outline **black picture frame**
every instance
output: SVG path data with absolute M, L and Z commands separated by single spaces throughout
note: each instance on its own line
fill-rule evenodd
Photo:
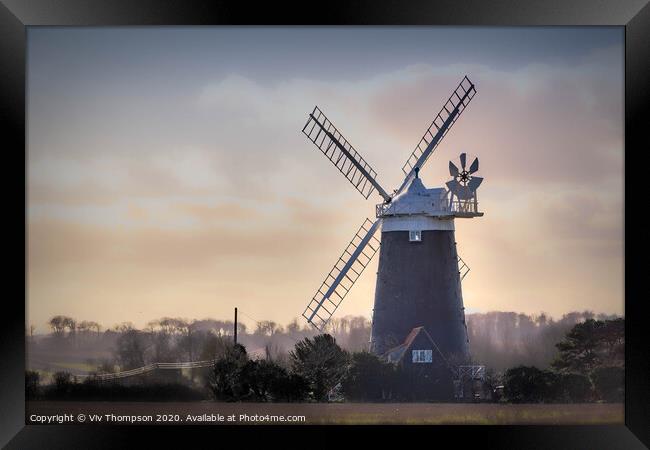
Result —
M 336 445 L 338 432 L 360 431 L 376 440 L 384 440 L 397 433 L 405 435 L 411 445 L 422 439 L 430 445 L 433 439 L 451 446 L 454 442 L 484 448 L 539 448 L 632 449 L 650 446 L 650 354 L 644 310 L 645 240 L 639 235 L 646 219 L 632 215 L 641 212 L 643 173 L 625 178 L 625 273 L 626 375 L 625 426 L 474 426 L 461 429 L 452 426 L 382 427 L 290 427 L 291 433 L 299 432 L 302 436 L 288 435 L 286 427 L 258 426 L 253 434 L 246 432 L 247 427 L 201 426 L 156 426 L 25 425 L 24 377 L 25 359 L 25 310 L 18 297 L 21 291 L 26 299 L 25 215 L 26 161 L 25 116 L 26 26 L 231 25 L 449 25 L 512 26 L 625 26 L 625 174 L 638 170 L 644 150 L 650 149 L 647 126 L 650 95 L 650 5 L 647 0 L 601 0 L 547 1 L 521 0 L 495 1 L 468 0 L 426 1 L 355 0 L 296 4 L 269 2 L 164 0 L 117 1 L 103 0 L 2 0 L 0 6 L 0 119 L 5 128 L 4 158 L 6 170 L 3 177 L 6 239 L 12 245 L 9 255 L 5 251 L 6 278 L 11 289 L 5 290 L 5 305 L 16 306 L 15 312 L 7 315 L 1 328 L 0 443 L 8 448 L 111 448 L 131 447 L 144 437 L 152 448 L 157 442 L 171 445 L 225 445 L 226 438 L 236 438 L 246 447 L 260 444 L 262 439 L 275 439 L 278 445 Z M 206 444 L 197 444 L 198 439 L 206 440 Z

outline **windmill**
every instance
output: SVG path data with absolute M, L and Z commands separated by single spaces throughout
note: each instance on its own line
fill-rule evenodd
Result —
M 424 326 L 445 356 L 468 357 L 468 344 L 461 290 L 461 274 L 459 267 L 468 270 L 457 254 L 454 232 L 454 217 L 470 218 L 484 215 L 478 209 L 476 190 L 483 179 L 474 175 L 478 169 L 478 158 L 466 170 L 466 153 L 460 154 L 461 168 L 450 162 L 450 174 L 453 178 L 445 188 L 426 189 L 419 176 L 419 171 L 476 94 L 475 85 L 465 76 L 442 107 L 402 168 L 405 178 L 399 187 L 390 194 L 377 182 L 377 174 L 317 106 L 313 109 L 302 131 L 366 199 L 376 191 L 384 201 L 376 206 L 376 220 L 365 219 L 301 315 L 319 331 L 323 329 L 372 258 L 380 250 L 371 335 L 371 350 L 380 355 L 402 342 L 415 327 Z M 381 240 L 374 236 L 381 227 Z

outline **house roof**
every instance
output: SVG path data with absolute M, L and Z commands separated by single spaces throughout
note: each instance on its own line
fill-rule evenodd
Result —
M 432 349 L 436 351 L 447 365 L 449 365 L 443 353 L 442 353 L 433 339 L 423 326 L 420 326 L 412 329 L 402 344 L 399 345 L 388 350 L 383 356 L 389 361 L 397 363 L 401 362 L 408 349 L 412 346 L 417 336 L 421 333 L 429 340 L 432 345 Z

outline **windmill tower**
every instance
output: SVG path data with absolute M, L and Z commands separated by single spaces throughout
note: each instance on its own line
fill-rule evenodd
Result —
M 465 76 L 439 112 L 402 168 L 405 178 L 391 196 L 376 180 L 376 173 L 339 132 L 318 107 L 314 109 L 302 131 L 340 171 L 366 199 L 376 190 L 384 201 L 376 206 L 376 219 L 364 221 L 302 314 L 316 329 L 322 330 L 377 251 L 381 248 L 372 323 L 371 350 L 380 356 L 403 341 L 416 327 L 424 327 L 446 359 L 452 355 L 463 360 L 468 356 L 468 342 L 460 282 L 469 269 L 457 255 L 453 219 L 483 216 L 479 211 L 476 192 L 483 179 L 475 175 L 479 164 L 476 158 L 467 169 L 465 152 L 460 155 L 460 168 L 450 161 L 449 167 L 452 180 L 446 183 L 446 187 L 427 189 L 419 177 L 419 171 L 475 95 L 475 85 Z M 374 235 L 381 229 L 380 240 Z

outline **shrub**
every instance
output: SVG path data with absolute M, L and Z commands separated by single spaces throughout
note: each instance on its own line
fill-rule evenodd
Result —
M 556 376 L 556 382 L 558 386 L 557 390 L 559 394 L 559 399 L 566 402 L 580 403 L 590 400 L 592 396 L 592 386 L 589 378 L 581 374 L 570 373 Z
M 274 401 L 299 402 L 305 401 L 308 397 L 309 391 L 309 385 L 308 381 L 298 374 L 290 373 L 286 377 L 280 378 L 272 387 L 272 394 Z
M 31 400 L 38 398 L 40 391 L 40 374 L 35 371 L 31 371 L 27 370 L 25 373 L 25 395 L 26 399 Z
M 596 392 L 600 399 L 610 402 L 620 402 L 624 400 L 624 369 L 620 367 L 602 367 L 594 370 L 591 376 Z
M 245 348 L 239 344 L 235 344 L 234 346 L 230 346 L 225 350 L 225 354 L 215 362 L 208 383 L 215 399 L 228 402 L 235 401 L 239 401 L 246 398 L 249 394 L 250 388 L 244 375 L 244 371 L 248 362 L 248 357 Z
M 272 361 L 266 360 L 256 360 L 247 362 L 242 371 L 243 382 L 251 389 L 252 396 L 251 400 L 255 400 L 265 402 L 273 400 L 273 395 L 274 387 L 284 378 L 288 376 L 287 371 Z
M 348 354 L 338 346 L 335 339 L 330 334 L 322 334 L 311 338 L 306 338 L 297 343 L 290 355 L 293 372 L 308 381 L 313 398 L 317 401 L 327 401 L 329 391 L 340 382 L 347 369 Z
M 56 372 L 53 376 L 54 383 L 52 387 L 53 394 L 58 397 L 61 396 L 65 396 L 71 392 L 73 383 L 71 374 L 67 372 Z
M 520 366 L 506 370 L 504 377 L 504 394 L 508 400 L 514 403 L 535 403 L 553 401 L 557 395 L 556 391 L 557 387 L 556 375 L 549 371 L 541 370 L 533 366 Z
M 65 391 L 57 390 L 56 385 L 52 385 L 43 393 L 43 398 L 61 400 L 92 401 L 195 401 L 205 399 L 205 394 L 188 386 L 181 384 L 161 383 L 133 385 L 124 385 L 114 381 L 102 382 L 91 377 L 80 383 L 71 383 L 67 386 Z
M 356 401 L 376 401 L 385 400 L 389 395 L 393 388 L 395 369 L 393 365 L 382 360 L 375 355 L 365 351 L 363 352 L 356 352 L 352 354 L 349 368 L 342 382 L 342 387 L 343 395 L 348 399 Z

